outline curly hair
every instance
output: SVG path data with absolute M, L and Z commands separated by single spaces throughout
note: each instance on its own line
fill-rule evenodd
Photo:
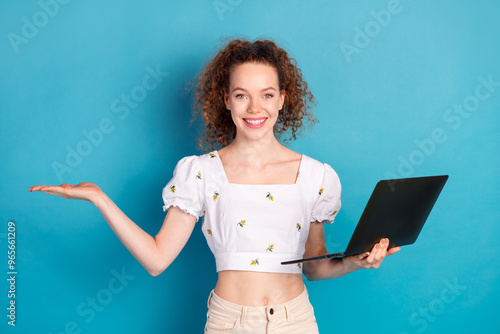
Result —
M 195 97 L 194 118 L 189 123 L 196 121 L 198 111 L 205 122 L 205 133 L 199 141 L 199 148 L 206 152 L 214 149 L 214 144 L 227 145 L 236 137 L 236 127 L 224 103 L 224 92 L 229 92 L 230 75 L 235 66 L 248 62 L 261 63 L 273 66 L 277 72 L 280 91 L 285 91 L 285 99 L 283 107 L 275 124 L 273 130 L 279 141 L 283 133 L 291 129 L 291 137 L 285 140 L 295 140 L 298 132 L 303 126 L 303 120 L 306 115 L 313 126 L 317 120 L 313 114 L 312 107 L 316 102 L 305 81 L 303 80 L 301 70 L 297 67 L 295 59 L 289 57 L 286 51 L 278 46 L 272 40 L 256 40 L 252 42 L 245 39 L 232 39 L 227 42 L 210 62 L 203 68 L 195 86 L 196 92 Z M 207 143 L 206 147 L 203 146 L 203 141 Z

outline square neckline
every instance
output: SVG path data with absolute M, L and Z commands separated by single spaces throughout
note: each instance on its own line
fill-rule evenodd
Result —
M 298 175 L 297 175 L 295 183 L 291 184 L 249 184 L 231 183 L 229 182 L 223 165 L 219 155 L 218 150 L 214 150 L 213 152 L 215 152 L 219 165 L 220 168 L 224 176 L 224 180 L 226 184 L 238 186 L 263 186 L 267 187 L 286 186 L 288 187 L 297 186 L 301 178 L 299 177 L 302 172 L 302 168 L 304 160 L 304 154 L 301 154 L 301 159 L 300 161 Z

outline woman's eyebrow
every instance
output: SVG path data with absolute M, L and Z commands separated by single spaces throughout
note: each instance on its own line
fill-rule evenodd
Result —
M 276 91 L 277 90 L 273 87 L 268 87 L 263 89 L 260 91 L 272 90 Z M 238 90 L 247 91 L 246 89 L 240 87 L 236 87 L 232 90 L 234 91 Z

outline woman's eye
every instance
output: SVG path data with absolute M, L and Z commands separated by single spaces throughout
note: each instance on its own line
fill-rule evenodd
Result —
M 271 98 L 274 96 L 271 94 L 265 94 L 265 98 Z
M 243 94 L 237 94 L 236 97 L 237 99 L 241 99 L 245 97 L 244 96 Z

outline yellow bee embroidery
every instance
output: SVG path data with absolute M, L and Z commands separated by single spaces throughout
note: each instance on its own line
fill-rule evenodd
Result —
M 272 201 L 274 200 L 273 197 L 269 191 L 267 195 L 266 194 L 266 198 L 267 198 Z
M 213 197 L 214 201 L 218 198 L 219 194 L 215 191 Z
M 254 265 L 259 265 L 259 260 L 258 262 L 259 258 L 256 259 L 251 261 L 250 265 L 256 266 Z
M 300 233 L 301 230 L 301 224 L 299 223 L 297 223 L 296 227 Z
M 211 153 L 209 153 L 209 154 L 211 158 L 215 158 L 215 154 Z
M 207 229 L 207 232 L 210 236 L 212 233 L 211 229 Z
M 336 209 L 331 215 L 331 216 L 335 215 L 338 211 Z
M 320 188 L 319 192 L 319 196 L 320 195 L 323 193 L 324 189 L 325 188 Z
M 301 269 L 301 263 L 296 264 L 298 265 L 299 269 Z
M 201 175 L 201 171 L 199 171 L 196 177 L 199 179 L 202 179 Z
M 270 244 L 268 248 L 267 247 L 266 251 L 273 252 L 274 248 L 274 244 Z
M 201 211 L 203 212 L 204 215 L 205 213 L 205 211 Z
M 245 224 L 246 226 L 246 220 L 242 220 L 236 224 L 240 226 L 240 227 L 244 227 Z
M 172 193 L 175 193 L 176 190 L 175 185 L 173 186 L 171 186 L 170 189 Z

